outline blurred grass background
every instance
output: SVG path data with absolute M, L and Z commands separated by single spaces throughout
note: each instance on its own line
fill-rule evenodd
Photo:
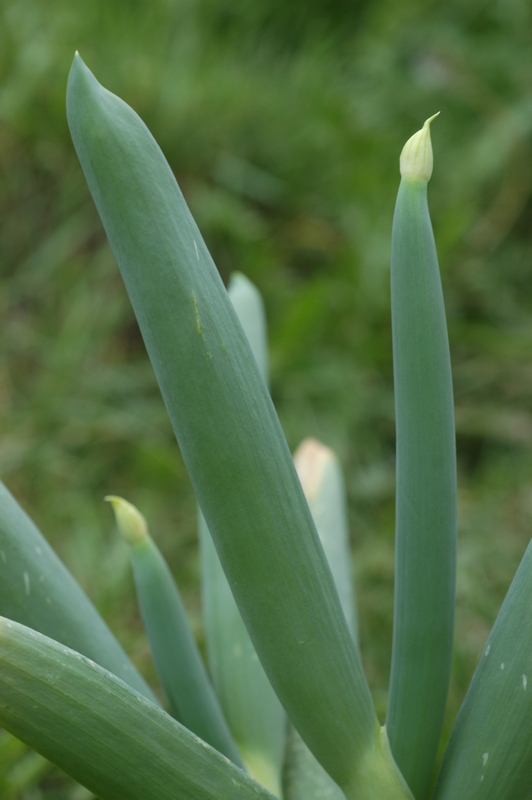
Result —
M 460 525 L 456 650 L 446 729 L 448 733 L 497 610 L 528 541 L 532 514 L 532 59 L 532 5 L 526 0 L 422 2 L 418 0 L 309 0 L 304 4 L 267 0 L 77 0 L 0 0 L 0 307 L 3 321 L 0 354 L 0 475 L 54 545 L 147 676 L 154 677 L 135 607 L 126 548 L 119 542 L 104 494 L 120 493 L 141 507 L 176 574 L 200 638 L 195 503 L 129 304 L 71 145 L 65 117 L 65 84 L 75 48 L 102 83 L 134 107 L 149 126 L 167 156 L 224 278 L 235 268 L 252 278 L 265 297 L 271 333 L 272 391 L 291 448 L 311 434 L 337 450 L 346 473 L 365 665 L 381 716 L 384 712 L 391 645 L 394 501 L 394 433 L 388 275 L 390 227 L 398 181 L 398 155 L 406 139 L 436 110 L 442 112 L 432 129 L 436 158 L 430 198 L 447 306 L 455 382 L 460 490 Z M 0 737 L 0 796 L 25 800 L 81 800 L 91 796 L 4 733 Z

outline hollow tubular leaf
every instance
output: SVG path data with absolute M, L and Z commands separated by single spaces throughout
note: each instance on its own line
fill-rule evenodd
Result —
M 333 576 L 347 624 L 355 642 L 358 643 L 358 628 L 353 580 L 352 574 L 344 480 L 338 459 L 332 450 L 314 439 L 309 438 L 303 441 L 294 454 L 295 466 L 314 520 L 327 560 Z
M 353 638 L 357 642 L 358 635 L 348 535 L 347 516 L 344 482 L 339 463 L 333 451 L 314 439 L 305 439 L 294 454 L 294 462 L 336 585 L 344 614 Z M 283 784 L 283 800 L 341 800 L 344 796 L 340 789 L 323 769 L 293 728 L 289 734 Z
M 71 134 L 85 175 L 122 273 L 186 466 L 233 592 L 256 649 L 278 696 L 308 745 L 337 782 L 350 788 L 366 774 L 367 757 L 378 757 L 380 780 L 404 792 L 399 774 L 377 746 L 378 723 L 365 677 L 341 610 L 334 585 L 276 415 L 245 336 L 219 276 L 162 153 L 142 121 L 122 100 L 103 89 L 77 55 L 68 81 L 67 110 Z
M 137 671 L 91 602 L 33 523 L 4 485 L 0 483 L 0 613 L 60 642 L 92 659 L 124 680 L 154 702 L 158 702 L 151 690 Z
M 56 642 L 14 622 L 0 618 L 0 724 L 17 737 L 57 765 L 103 800 L 265 800 L 271 800 L 272 796 L 239 769 L 153 704 L 113 675 L 86 658 Z
M 456 458 L 451 368 L 443 298 L 436 251 L 427 202 L 427 181 L 432 167 L 429 129 L 427 124 L 405 147 L 415 146 L 414 158 L 402 159 L 410 168 L 400 185 L 393 224 L 391 279 L 393 348 L 397 440 L 396 487 L 396 551 L 393 650 L 387 726 L 392 753 L 417 799 L 423 800 L 429 790 L 442 726 L 450 676 L 454 620 L 456 541 Z
M 260 292 L 246 276 L 239 272 L 235 272 L 231 275 L 228 287 L 228 294 L 247 338 L 259 370 L 267 386 L 269 383 L 268 347 L 266 318 L 263 301 Z
M 345 800 L 345 795 L 337 785 L 325 771 L 311 753 L 295 729 L 291 728 L 289 732 L 286 751 L 286 759 L 283 772 L 283 800 Z
M 144 518 L 136 508 L 121 498 L 112 496 L 107 498 L 113 505 L 118 525 L 129 544 L 138 601 L 158 676 L 167 699 L 171 714 L 186 727 L 239 766 L 243 766 L 240 757 L 213 689 L 210 683 L 189 624 L 176 584 L 166 562 L 150 535 Z
M 209 668 L 217 695 L 249 774 L 276 795 L 280 797 L 281 775 L 285 746 L 286 715 L 262 667 L 241 616 L 222 568 L 204 518 L 200 511 L 198 521 L 200 548 L 202 584 L 202 601 Z
M 444 757 L 434 794 L 434 800 L 454 800 L 461 797 L 470 800 L 527 800 L 531 797 L 532 775 L 532 542 L 528 547 L 499 613 L 455 724 Z
M 202 600 L 208 661 L 216 692 L 249 773 L 277 796 L 281 794 L 281 774 L 285 748 L 286 730 L 286 715 L 263 669 L 238 609 L 203 516 L 200 510 L 198 520 L 201 566 Z M 264 381 L 268 383 L 268 364 L 266 322 L 262 299 L 256 287 L 242 274 L 234 273 L 229 281 L 228 293 L 248 340 Z

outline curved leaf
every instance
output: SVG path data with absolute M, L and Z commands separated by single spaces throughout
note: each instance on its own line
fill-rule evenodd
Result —
M 379 781 L 393 795 L 404 796 L 406 789 L 394 764 L 381 745 L 377 718 L 362 668 L 342 612 L 335 587 L 275 411 L 225 289 L 161 151 L 140 118 L 121 100 L 102 88 L 77 55 L 70 73 L 67 94 L 68 118 L 74 144 L 128 290 L 194 488 L 244 620 L 270 681 L 299 732 L 334 779 L 351 794 L 362 785 L 369 797 Z
M 187 618 L 179 592 L 169 568 L 161 553 L 149 533 L 145 519 L 132 504 L 116 496 L 106 497 L 112 504 L 120 531 L 129 544 L 138 602 L 159 679 L 166 696 L 171 714 L 190 730 L 238 765 L 243 766 L 240 757 L 213 689 L 210 683 Z
M 250 774 L 271 791 L 280 796 L 281 790 L 281 774 L 284 756 L 287 723 L 284 711 L 264 671 L 240 614 L 201 511 L 199 511 L 198 526 L 201 564 L 202 598 L 208 661 L 215 688 L 232 731 Z M 249 342 L 260 373 L 268 384 L 268 362 L 266 320 L 262 299 L 256 287 L 241 273 L 232 273 L 229 284 L 228 294 Z
M 461 797 L 470 800 L 529 800 L 532 791 L 532 542 L 528 547 L 498 615 L 454 727 L 444 757 L 434 794 L 434 800 L 454 800 Z
M 133 665 L 90 601 L 31 520 L 4 486 L 0 482 L 0 613 L 48 636 L 87 656 L 117 675 L 154 702 L 158 702 L 153 693 Z
M 271 795 L 230 762 L 125 683 L 83 656 L 17 623 L 0 618 L 0 724 L 104 800 L 260 800 L 272 800 Z

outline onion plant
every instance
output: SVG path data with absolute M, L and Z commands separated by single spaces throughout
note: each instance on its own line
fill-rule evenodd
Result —
M 102 87 L 76 54 L 68 82 L 67 114 L 74 145 L 129 294 L 198 503 L 207 665 L 198 650 L 172 576 L 140 512 L 129 501 L 110 496 L 120 531 L 129 543 L 139 603 L 167 709 L 142 679 L 91 603 L 7 489 L 0 491 L 0 724 L 104 800 L 265 800 L 274 796 L 290 800 L 481 800 L 529 800 L 532 781 L 532 548 L 528 549 L 501 609 L 435 775 L 452 660 L 456 543 L 456 468 L 451 369 L 442 290 L 427 201 L 427 186 L 433 168 L 429 121 L 405 145 L 400 160 L 401 178 L 392 232 L 391 287 L 397 440 L 396 568 L 392 665 L 387 720 L 379 722 L 361 663 L 350 564 L 343 478 L 335 455 L 320 443 L 307 439 L 292 459 L 268 391 L 266 332 L 260 295 L 244 276 L 235 275 L 226 290 L 160 148 L 133 109 Z

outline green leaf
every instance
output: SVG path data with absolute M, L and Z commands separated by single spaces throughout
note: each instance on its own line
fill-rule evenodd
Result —
M 198 522 L 200 546 L 202 589 L 202 601 L 209 668 L 216 692 L 231 730 L 250 775 L 275 794 L 281 796 L 281 773 L 284 756 L 286 723 L 284 711 L 263 669 L 245 626 L 222 568 L 203 516 L 200 511 Z
M 346 501 L 344 483 L 339 463 L 333 451 L 314 439 L 305 439 L 294 455 L 294 462 L 336 585 L 343 611 L 354 641 L 357 641 L 357 626 L 348 534 Z M 283 784 L 283 800 L 343 800 L 343 793 L 322 768 L 293 728 L 289 734 Z
M 393 650 L 387 728 L 392 752 L 415 797 L 422 800 L 429 790 L 441 731 L 450 677 L 454 620 L 456 554 L 456 458 L 451 368 L 443 298 L 436 251 L 427 202 L 427 183 L 432 167 L 429 129 L 428 124 L 410 140 L 403 151 L 401 165 L 405 174 L 400 185 L 393 224 L 391 280 L 393 345 L 397 441 L 396 557 Z
M 281 774 L 284 757 L 287 721 L 284 711 L 263 669 L 238 609 L 203 516 L 199 510 L 198 525 L 200 548 L 202 588 L 202 602 L 209 667 L 217 694 L 249 773 L 273 793 L 281 797 Z M 247 338 L 263 379 L 268 384 L 268 362 L 266 320 L 261 296 L 256 287 L 241 273 L 233 273 L 229 282 L 228 293 Z
M 122 100 L 103 89 L 77 55 L 69 77 L 67 96 L 68 119 L 75 147 L 125 282 L 191 479 L 228 579 L 253 642 L 274 689 L 301 735 L 325 768 L 346 791 L 373 798 L 376 781 L 390 794 L 404 797 L 405 789 L 398 771 L 381 744 L 378 723 L 369 690 L 277 416 L 226 291 L 162 153 L 142 121 Z
M 104 800 L 260 800 L 271 800 L 271 795 L 226 759 L 121 680 L 83 656 L 19 624 L 2 618 L 0 622 L 0 724 Z
M 530 800 L 532 782 L 532 542 L 528 547 L 498 615 L 454 727 L 444 757 L 434 794 L 434 800 L 454 800 L 460 798 L 471 800 Z
M 0 613 L 57 640 L 92 659 L 117 675 L 154 702 L 158 702 L 155 696 L 135 668 L 88 598 L 47 542 L 4 485 L 0 483 Z
M 245 333 L 258 366 L 259 371 L 267 386 L 269 383 L 268 349 L 265 310 L 261 294 L 251 281 L 243 273 L 235 272 L 231 274 L 228 289 L 229 297 Z
M 345 795 L 337 785 L 329 776 L 314 757 L 295 729 L 291 728 L 288 735 L 285 766 L 283 776 L 283 800 L 345 800 Z
M 112 504 L 119 528 L 129 544 L 138 601 L 158 676 L 166 696 L 171 714 L 186 727 L 239 766 L 242 762 L 213 689 L 208 678 L 185 612 L 177 587 L 165 560 L 149 534 L 145 520 L 134 506 L 121 498 L 112 496 L 107 498 Z
M 358 644 L 358 626 L 349 541 L 345 487 L 341 468 L 335 453 L 317 440 L 309 438 L 303 441 L 294 454 L 295 466 L 332 574 L 346 620 L 354 641 Z

